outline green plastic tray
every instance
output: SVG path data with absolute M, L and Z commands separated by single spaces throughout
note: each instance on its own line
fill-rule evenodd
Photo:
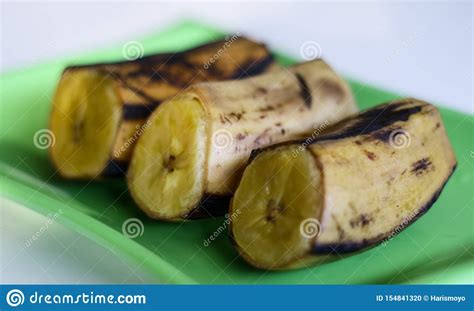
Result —
M 32 139 L 38 130 L 47 128 L 52 95 L 62 69 L 68 64 L 120 59 L 122 55 L 122 44 L 101 51 L 8 73 L 1 76 L 0 171 L 0 194 L 45 215 L 61 212 L 57 221 L 108 248 L 129 262 L 132 267 L 145 269 L 155 276 L 157 282 L 182 283 L 266 283 L 322 284 L 385 283 L 473 283 L 473 169 L 474 163 L 473 116 L 441 108 L 442 116 L 458 159 L 458 167 L 439 199 L 425 216 L 387 243 L 351 257 L 317 267 L 293 271 L 271 272 L 254 269 L 237 256 L 225 232 L 207 247 L 202 243 L 224 222 L 223 218 L 184 223 L 166 223 L 149 220 L 136 207 L 128 193 L 124 180 L 110 180 L 86 182 L 61 180 L 56 174 L 48 159 L 47 151 L 36 148 Z M 159 33 L 139 39 L 146 53 L 183 49 L 223 36 L 219 30 L 193 22 L 184 22 Z M 398 97 L 394 94 L 354 81 L 350 82 L 361 110 Z M 139 218 L 144 224 L 143 235 L 133 239 L 122 235 L 122 225 L 128 218 Z M 291 59 L 279 56 L 279 61 L 290 65 Z

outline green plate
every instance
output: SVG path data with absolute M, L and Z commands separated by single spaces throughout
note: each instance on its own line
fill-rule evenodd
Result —
M 224 219 L 220 218 L 186 223 L 166 223 L 149 220 L 136 207 L 127 190 L 124 180 L 111 180 L 84 182 L 63 180 L 58 177 L 48 159 L 47 150 L 37 148 L 34 143 L 35 132 L 47 128 L 52 95 L 61 72 L 67 64 L 121 59 L 123 44 L 101 51 L 4 74 L 1 78 L 0 169 L 0 194 L 45 215 L 59 214 L 53 219 L 110 249 L 119 256 L 129 261 L 132 267 L 146 269 L 160 282 L 181 283 L 263 283 L 267 284 L 284 283 L 306 284 L 363 283 L 473 283 L 473 180 L 474 152 L 472 116 L 441 108 L 442 116 L 457 156 L 458 167 L 439 199 L 427 214 L 389 242 L 362 253 L 317 267 L 293 271 L 271 272 L 254 269 L 237 256 L 225 231 L 206 247 L 204 241 L 220 227 L 225 227 Z M 184 49 L 223 36 L 218 30 L 192 22 L 186 22 L 138 40 L 146 53 Z M 360 108 L 366 108 L 400 96 L 354 81 L 350 81 Z M 139 218 L 143 224 L 142 234 L 133 239 L 122 234 L 122 225 L 131 218 Z M 294 61 L 279 55 L 278 60 L 288 65 Z

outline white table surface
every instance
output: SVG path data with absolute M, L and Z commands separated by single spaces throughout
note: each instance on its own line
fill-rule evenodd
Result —
M 473 6 L 471 1 L 364 2 L 261 1 L 257 3 L 228 1 L 224 2 L 109 2 L 3 2 L 1 4 L 1 71 L 5 72 L 67 55 L 106 46 L 111 43 L 128 41 L 186 18 L 190 18 L 218 26 L 229 31 L 237 31 L 267 42 L 271 47 L 301 58 L 300 49 L 306 41 L 315 41 L 321 48 L 322 56 L 339 71 L 348 76 L 404 95 L 417 97 L 465 112 L 473 113 Z M 46 222 L 46 218 L 15 203 L 0 198 L 0 282 L 5 283 L 125 283 L 158 282 L 143 271 L 134 269 L 115 254 L 55 222 L 36 242 L 26 246 L 26 240 Z

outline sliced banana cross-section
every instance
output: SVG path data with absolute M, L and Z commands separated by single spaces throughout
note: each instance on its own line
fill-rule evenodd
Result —
M 139 206 L 146 206 L 153 204 L 160 207 L 155 209 L 144 209 L 152 218 L 166 218 L 170 215 L 186 213 L 201 200 L 200 194 L 205 190 L 204 178 L 205 174 L 205 158 L 207 141 L 205 116 L 205 111 L 199 102 L 191 96 L 181 96 L 180 100 L 176 100 L 171 104 L 165 104 L 160 109 L 160 113 L 152 119 L 152 123 L 137 144 L 135 152 L 136 156 L 132 157 L 130 173 L 130 189 Z M 183 205 L 189 207 L 188 211 L 182 209 Z

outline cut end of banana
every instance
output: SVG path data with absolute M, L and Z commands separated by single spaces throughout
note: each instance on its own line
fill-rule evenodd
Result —
M 309 253 L 319 230 L 317 219 L 321 211 L 321 204 L 322 196 L 319 189 L 321 177 L 314 158 L 308 150 L 300 150 L 296 147 L 282 147 L 257 156 L 246 169 L 240 185 L 233 199 L 231 208 L 232 222 L 232 234 L 239 251 L 247 261 L 258 267 L 266 269 L 277 269 L 284 268 L 301 260 Z
M 205 111 L 200 102 L 191 95 L 177 97 L 161 105 L 153 114 L 149 120 L 150 124 L 138 141 L 129 167 L 128 176 L 129 187 L 132 195 L 138 204 L 150 217 L 166 220 L 177 220 L 185 217 L 199 202 L 204 190 L 206 143 L 207 139 L 206 132 L 206 116 Z
M 106 165 L 110 157 L 110 153 L 120 121 L 121 103 L 114 80 L 106 75 L 95 70 L 83 69 L 69 69 L 63 74 L 54 99 L 53 110 L 50 125 L 51 130 L 55 136 L 56 142 L 51 148 L 51 155 L 54 163 L 62 176 L 72 178 L 94 178 L 98 176 Z

